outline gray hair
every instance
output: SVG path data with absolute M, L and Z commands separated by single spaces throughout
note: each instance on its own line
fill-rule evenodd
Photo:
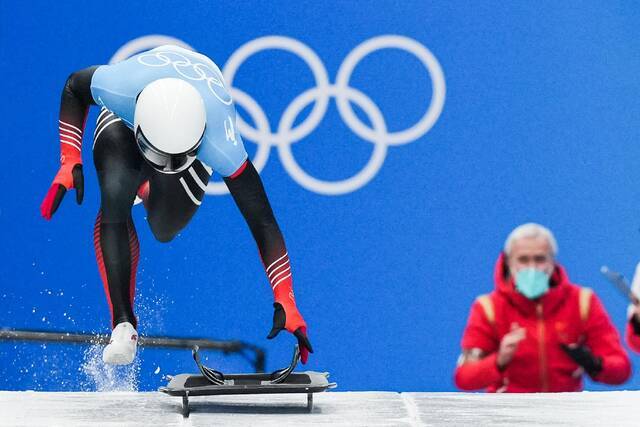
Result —
M 550 245 L 553 257 L 555 258 L 558 252 L 558 246 L 555 237 L 549 229 L 539 224 L 533 223 L 526 223 L 515 228 L 509 235 L 504 244 L 504 251 L 506 255 L 510 255 L 513 245 L 515 241 L 524 238 L 529 238 L 544 237 Z

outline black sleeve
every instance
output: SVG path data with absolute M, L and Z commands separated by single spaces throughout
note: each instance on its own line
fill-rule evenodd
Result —
M 84 130 L 84 122 L 90 105 L 96 105 L 91 94 L 91 80 L 94 73 L 98 66 L 94 66 L 72 73 L 68 78 L 62 91 L 60 113 L 60 120 L 79 129 Z
M 235 202 L 245 219 L 257 244 L 264 265 L 267 266 L 285 254 L 286 250 L 284 239 L 275 218 L 259 175 L 251 161 L 247 160 L 247 167 L 236 178 L 223 178 Z

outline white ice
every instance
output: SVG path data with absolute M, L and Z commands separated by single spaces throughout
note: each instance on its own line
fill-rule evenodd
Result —
M 306 395 L 291 394 L 287 395 L 222 396 L 194 397 L 190 398 L 191 416 L 185 419 L 180 413 L 181 398 L 152 392 L 103 392 L 87 393 L 57 392 L 0 392 L 0 426 L 210 426 L 214 425 L 235 426 L 257 425 L 261 426 L 310 425 L 355 426 L 461 426 L 551 426 L 639 426 L 640 392 L 588 392 L 582 393 L 499 395 L 452 393 L 335 392 L 315 394 L 313 413 L 306 413 Z

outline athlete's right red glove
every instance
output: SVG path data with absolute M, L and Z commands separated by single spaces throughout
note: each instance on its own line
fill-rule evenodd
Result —
M 276 300 L 274 307 L 273 326 L 267 338 L 272 340 L 281 330 L 285 329 L 294 335 L 297 339 L 302 363 L 305 365 L 308 359 L 308 354 L 313 352 L 311 344 L 307 336 L 307 327 L 305 322 L 294 303 L 286 303 L 282 304 Z
M 58 208 L 68 189 L 76 188 L 76 200 L 78 204 L 82 204 L 84 189 L 84 181 L 81 160 L 77 158 L 67 159 L 63 153 L 62 160 L 62 164 L 49 189 L 40 207 L 41 214 L 45 219 L 50 220 L 52 216 Z
M 41 214 L 45 219 L 50 220 L 52 216 L 58 208 L 64 196 L 69 189 L 76 188 L 76 200 L 79 205 L 82 202 L 84 190 L 84 181 L 82 167 L 82 157 L 81 153 L 84 122 L 80 127 L 70 124 L 68 119 L 67 121 L 59 120 L 59 134 L 60 138 L 61 166 L 50 187 L 41 205 Z M 86 108 L 85 110 L 85 120 L 86 118 Z

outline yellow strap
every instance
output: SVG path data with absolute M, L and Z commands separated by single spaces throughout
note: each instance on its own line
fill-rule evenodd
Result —
M 587 321 L 589 315 L 591 299 L 593 292 L 590 288 L 581 288 L 579 295 L 579 308 L 581 321 L 583 322 Z M 477 301 L 482 307 L 486 317 L 492 326 L 495 322 L 495 313 L 493 303 L 489 295 L 485 294 L 478 297 Z
M 580 316 L 582 322 L 586 322 L 588 318 L 590 309 L 591 297 L 593 292 L 590 288 L 586 288 L 582 287 L 584 288 L 580 288 L 579 300 L 579 304 Z
M 478 297 L 477 301 L 482 307 L 484 311 L 486 317 L 492 326 L 495 322 L 495 313 L 493 303 L 489 295 L 485 294 Z

